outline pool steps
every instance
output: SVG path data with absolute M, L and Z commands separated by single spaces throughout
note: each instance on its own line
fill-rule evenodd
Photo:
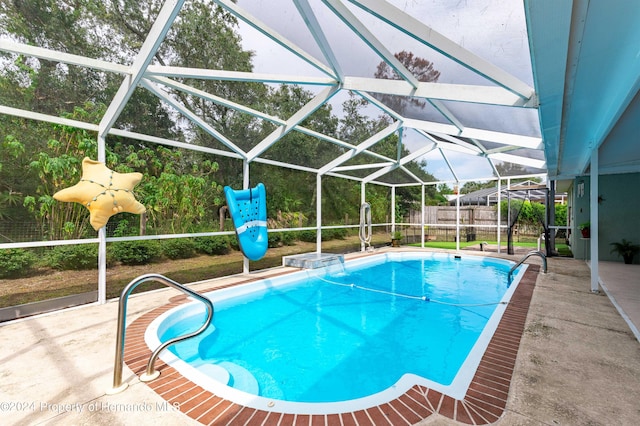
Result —
M 259 385 L 257 380 L 252 373 L 243 367 L 233 362 L 224 361 L 217 364 L 226 370 L 230 376 L 227 384 L 233 388 L 255 395 L 259 395 Z
M 175 345 L 173 350 L 178 357 L 186 362 L 190 363 L 193 367 L 206 376 L 218 382 L 242 391 L 256 395 L 259 395 L 259 385 L 257 379 L 250 371 L 234 362 L 226 361 L 218 361 L 200 353 L 200 349 L 197 352 L 191 345 L 190 349 L 185 349 L 179 345 Z M 206 336 L 199 344 L 199 348 L 201 348 L 210 336 Z
M 231 380 L 231 375 L 227 369 L 220 365 L 213 364 L 209 363 L 201 363 L 192 367 L 196 368 L 200 372 L 213 379 L 219 382 L 224 384 L 228 384 Z

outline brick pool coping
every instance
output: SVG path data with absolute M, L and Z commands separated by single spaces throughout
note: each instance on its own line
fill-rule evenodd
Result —
M 361 426 L 366 425 L 412 425 L 436 413 L 464 424 L 478 425 L 493 423 L 501 417 L 505 409 L 518 350 L 539 269 L 539 265 L 529 265 L 519 283 L 481 360 L 465 396 L 462 400 L 455 399 L 427 387 L 416 385 L 399 397 L 380 405 L 356 411 L 327 414 L 297 414 L 260 410 L 240 405 L 220 397 L 188 380 L 176 370 L 159 359 L 156 363 L 156 369 L 162 373 L 159 378 L 146 384 L 170 404 L 176 406 L 186 415 L 202 424 L 211 425 L 327 425 Z M 165 305 L 139 317 L 126 330 L 124 361 L 137 376 L 144 374 L 151 352 L 144 340 L 145 331 L 152 321 L 166 311 L 187 302 L 187 297 L 177 296 Z M 264 276 L 202 291 L 204 292 L 237 285 L 265 278 Z

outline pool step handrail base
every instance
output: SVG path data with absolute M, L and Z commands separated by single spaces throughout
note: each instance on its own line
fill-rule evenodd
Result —
M 141 375 L 140 374 L 139 380 L 142 382 L 150 382 L 154 380 L 159 377 L 161 373 L 157 370 L 154 370 L 153 373 L 149 374 L 146 372 Z
M 128 388 L 128 383 L 124 383 L 117 387 L 113 387 L 106 390 L 105 393 L 107 395 L 114 395 L 122 392 Z

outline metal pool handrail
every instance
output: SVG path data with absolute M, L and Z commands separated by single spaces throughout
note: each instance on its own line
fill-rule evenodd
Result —
M 511 268 L 508 274 L 508 280 L 510 281 L 512 277 L 512 274 L 516 268 L 520 266 L 525 260 L 534 255 L 537 255 L 541 257 L 543 264 L 543 272 L 547 274 L 547 259 L 545 255 L 540 251 L 535 250 L 529 252 L 515 265 Z
M 207 317 L 205 322 L 198 330 L 169 340 L 161 344 L 152 354 L 147 365 L 146 372 L 140 376 L 140 381 L 152 381 L 161 374 L 155 370 L 155 363 L 161 351 L 173 344 L 186 339 L 197 336 L 207 328 L 213 319 L 214 309 L 213 304 L 210 300 L 196 292 L 162 275 L 156 274 L 146 274 L 138 277 L 133 280 L 122 290 L 119 302 L 119 306 L 116 343 L 116 349 L 114 367 L 113 386 L 106 394 L 113 394 L 118 393 L 126 389 L 127 384 L 122 384 L 122 375 L 124 351 L 126 313 L 128 297 L 135 288 L 144 282 L 151 281 L 156 281 L 176 289 L 200 301 L 205 304 L 207 311 Z

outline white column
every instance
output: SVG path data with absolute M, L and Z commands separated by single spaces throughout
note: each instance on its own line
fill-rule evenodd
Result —
M 98 303 L 102 304 L 106 303 L 106 256 L 107 258 L 106 249 L 106 225 L 98 230 Z M 98 161 L 105 162 L 106 158 L 106 142 L 104 137 L 99 135 L 97 141 Z
M 555 206 L 555 195 L 556 181 L 552 180 L 548 182 L 549 189 L 548 204 L 547 208 L 548 208 L 547 222 L 549 230 L 549 241 L 545 242 L 549 245 L 551 252 L 555 252 L 556 250 L 555 243 L 556 229 L 555 215 L 556 211 Z
M 421 240 L 421 247 L 423 247 L 424 249 L 425 243 L 424 237 L 425 217 L 425 184 L 421 185 L 421 226 L 420 230 Z
M 363 182 L 361 182 L 361 195 L 360 206 L 362 206 L 366 201 L 366 184 Z M 366 246 L 365 242 L 361 240 L 361 252 L 363 252 L 366 250 Z M 360 216 L 360 221 L 362 227 L 362 220 L 363 220 Z M 362 215 L 362 210 L 359 209 L 359 210 Z M 362 230 L 359 231 L 362 232 Z
M 106 234 L 106 226 L 104 226 L 98 230 L 98 240 L 99 238 L 98 247 L 98 303 L 102 304 L 106 303 Z
M 248 189 L 249 187 L 249 176 L 250 178 L 249 169 L 249 163 L 246 159 L 243 162 L 243 189 Z M 243 273 L 248 275 L 250 271 L 249 266 L 249 260 L 247 257 L 243 257 Z
M 497 188 L 498 192 L 497 197 L 497 242 L 498 247 L 497 252 L 501 254 L 501 179 L 498 179 L 498 183 Z
M 395 186 L 392 187 L 391 196 L 391 233 L 393 234 L 395 231 L 396 218 L 395 217 L 396 208 L 395 193 Z
M 456 202 L 456 250 L 459 251 L 460 249 L 460 191 L 459 182 L 456 182 L 457 193 Z
M 322 176 L 319 174 L 317 174 L 316 185 L 316 190 L 317 194 L 316 201 L 317 199 L 316 212 L 317 221 L 316 228 L 316 252 L 320 254 L 322 250 L 321 248 L 322 244 L 321 235 L 322 211 L 322 195 L 321 182 Z
M 507 228 L 508 230 L 511 226 L 511 201 L 510 192 L 507 193 L 508 197 L 507 220 Z M 508 178 L 507 181 L 507 191 L 511 190 L 510 189 L 510 178 Z M 513 244 L 513 238 L 514 236 L 512 231 L 511 236 L 511 240 Z M 506 254 L 509 254 L 508 250 Z M 515 249 L 514 252 L 515 254 Z
M 598 154 L 598 148 L 596 147 L 591 154 L 591 162 L 590 167 L 591 171 L 590 184 L 590 244 L 591 258 L 590 262 L 591 266 L 591 292 L 598 292 L 599 288 L 598 278 L 599 274 L 599 259 L 598 244 L 599 240 L 598 235 L 598 230 L 599 226 L 598 221 L 598 193 L 599 191 L 598 186 L 599 181 L 598 176 L 599 171 Z

